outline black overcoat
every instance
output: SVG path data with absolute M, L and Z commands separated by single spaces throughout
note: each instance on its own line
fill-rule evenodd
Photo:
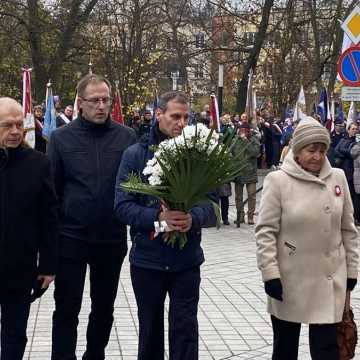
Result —
M 57 219 L 57 202 L 50 169 L 50 163 L 45 155 L 35 150 L 21 146 L 15 149 L 0 149 L 0 302 L 10 298 L 28 296 L 32 285 L 37 275 L 53 275 L 56 271 L 57 243 L 58 230 Z

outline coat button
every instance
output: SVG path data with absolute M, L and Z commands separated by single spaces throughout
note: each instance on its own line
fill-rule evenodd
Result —
M 325 213 L 331 213 L 331 209 L 330 206 L 326 205 L 324 208 Z
M 333 279 L 332 276 L 329 275 L 327 278 L 328 280 L 332 280 Z

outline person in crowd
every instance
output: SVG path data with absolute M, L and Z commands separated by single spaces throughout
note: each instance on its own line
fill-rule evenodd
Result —
M 208 127 L 210 126 L 211 120 L 210 112 L 204 111 L 203 110 L 200 114 L 200 122 L 207 126 Z
M 335 119 L 334 124 L 334 129 L 331 133 L 330 138 L 331 140 L 329 149 L 327 155 L 331 165 L 334 167 L 336 166 L 335 161 L 335 149 L 340 141 L 340 140 L 344 138 L 345 135 L 344 130 L 344 122 L 339 119 Z
M 221 186 L 218 191 L 220 202 L 221 213 L 222 221 L 224 225 L 230 225 L 228 218 L 229 206 L 229 198 L 232 194 L 231 183 L 229 183 Z M 221 133 L 223 137 L 224 141 L 226 141 L 227 136 L 233 136 L 235 129 L 232 123 L 230 114 L 226 114 L 221 117 Z
M 334 160 L 335 166 L 344 170 L 348 183 L 353 204 L 354 210 L 354 214 L 356 225 L 360 225 L 360 204 L 356 195 L 354 184 L 354 163 L 353 159 L 351 155 L 351 150 L 355 143 L 356 139 L 356 135 L 358 132 L 358 125 L 355 123 L 350 123 L 347 130 L 347 134 L 341 139 L 335 149 L 334 154 L 335 162 Z
M 71 105 L 67 105 L 64 111 L 65 112 L 60 112 L 56 118 L 56 127 L 58 128 L 65 125 L 69 124 L 72 120 L 73 112 L 73 106 Z
M 260 146 L 259 155 L 257 159 L 257 165 L 258 169 L 266 168 L 265 139 L 264 125 L 265 121 L 261 114 L 259 110 L 257 113 L 256 119 L 257 121 L 256 125 L 257 127 L 257 131 L 259 135 L 258 140 L 259 138 Z
M 232 121 L 235 128 L 237 129 L 239 127 L 240 123 L 240 118 L 239 114 L 235 114 L 233 117 Z
M 271 143 L 272 149 L 272 153 L 271 168 L 276 169 L 279 164 L 281 153 L 281 145 L 282 131 L 279 118 L 274 118 L 276 119 L 271 119 L 270 124 L 270 128 L 272 141 Z
M 238 128 L 243 124 L 249 124 L 249 119 L 247 113 L 242 113 L 240 117 L 240 120 L 238 124 Z
M 55 113 L 57 117 L 62 111 L 62 105 L 61 100 L 59 95 L 54 95 L 54 103 Z
M 359 134 L 357 134 L 356 138 L 356 142 L 352 147 L 350 151 L 353 159 L 353 163 L 354 171 L 353 175 L 354 191 L 355 202 L 352 203 L 359 204 L 360 202 L 360 143 Z M 358 225 L 358 222 L 356 222 L 356 225 Z
M 282 138 L 284 139 L 282 145 L 283 147 L 281 153 L 279 164 L 281 166 L 285 159 L 289 151 L 290 151 L 293 134 L 295 130 L 299 123 L 299 121 L 297 120 L 292 120 L 291 122 L 291 126 L 292 130 L 290 131 L 288 131 L 287 135 L 284 137 Z
M 141 138 L 144 134 L 148 134 L 150 131 L 151 125 L 152 115 L 150 110 L 146 110 L 144 114 L 144 118 L 139 128 L 138 137 Z
M 59 266 L 55 283 L 55 310 L 53 314 L 52 345 L 52 360 L 76 359 L 76 350 L 78 317 L 81 306 L 87 269 L 89 265 L 91 309 L 86 336 L 86 349 L 82 360 L 104 359 L 113 321 L 114 302 L 116 297 L 121 267 L 127 251 L 127 237 L 126 226 L 116 218 L 113 210 L 116 173 L 124 150 L 137 141 L 133 130 L 110 120 L 111 98 L 111 86 L 107 78 L 94 74 L 88 74 L 80 80 L 77 86 L 79 117 L 67 125 L 56 130 L 51 134 L 48 151 L 52 166 L 56 189 L 60 203 L 60 249 Z
M 0 359 L 5 360 L 22 360 L 27 342 L 26 331 L 30 307 L 30 301 L 41 295 L 54 279 L 57 259 L 57 235 L 58 228 L 57 201 L 50 170 L 50 163 L 45 155 L 28 147 L 24 142 L 24 130 L 23 111 L 21 105 L 11 98 L 0 98 L 0 251 L 0 282 L 1 338 Z
M 293 119 L 291 118 L 289 118 L 285 120 L 285 125 L 283 128 L 282 134 L 280 142 L 281 146 L 285 146 L 285 144 L 288 144 L 291 137 L 294 131 Z
M 258 266 L 261 271 L 268 300 L 268 311 L 271 315 L 273 334 L 273 360 L 294 360 L 298 359 L 299 336 L 302 323 L 309 324 L 309 340 L 312 359 L 339 360 L 336 332 L 336 326 L 342 319 L 344 309 L 346 290 L 352 290 L 357 282 L 359 257 L 357 232 L 354 224 L 352 203 L 348 185 L 343 171 L 331 167 L 326 155 L 331 141 L 328 132 L 321 124 L 311 117 L 307 117 L 300 122 L 293 135 L 292 149 L 286 157 L 281 169 L 270 173 L 265 179 L 257 224 L 255 228 Z
M 138 360 L 164 360 L 164 315 L 165 297 L 169 295 L 169 358 L 173 360 L 198 360 L 198 326 L 197 313 L 199 298 L 200 276 L 200 266 L 204 261 L 204 255 L 200 244 L 202 226 L 215 226 L 216 218 L 213 206 L 209 203 L 204 203 L 193 208 L 187 213 L 165 209 L 156 198 L 148 196 L 124 192 L 118 185 L 115 192 L 115 210 L 118 220 L 130 225 L 132 244 L 129 258 L 131 278 L 138 309 L 139 333 Z M 152 127 L 147 138 L 143 137 L 139 143 L 130 147 L 124 154 L 117 176 L 117 185 L 125 181 L 131 173 L 141 174 L 148 160 L 154 156 L 152 146 L 157 145 L 163 140 L 180 135 L 188 120 L 189 108 L 188 99 L 184 93 L 172 91 L 160 96 L 156 113 L 157 124 Z M 156 221 L 165 222 L 170 229 L 187 233 L 188 241 L 183 249 L 172 247 L 165 243 L 161 233 L 156 235 L 154 225 Z
M 134 111 L 133 114 L 133 115 L 129 120 L 129 124 L 128 126 L 134 130 L 137 137 L 138 138 L 139 138 L 139 134 L 141 123 L 141 119 L 140 114 L 138 111 Z
M 272 118 L 271 118 L 269 113 L 267 110 L 263 110 L 261 114 L 262 114 L 262 118 L 263 120 L 260 124 L 261 131 L 263 132 L 263 139 L 264 143 L 265 155 L 266 164 L 267 168 L 271 168 L 273 164 L 274 153 L 273 148 L 273 134 L 271 129 L 272 127 Z
M 246 186 L 248 201 L 248 209 L 247 218 L 249 226 L 254 224 L 254 216 L 256 204 L 256 194 L 257 172 L 257 160 L 260 149 L 260 143 L 256 136 L 254 136 L 248 123 L 245 122 L 240 125 L 238 132 L 239 140 L 236 144 L 233 150 L 234 154 L 236 154 L 243 151 L 243 159 L 240 160 L 246 164 L 240 177 L 235 178 L 235 200 L 237 212 L 237 218 L 235 222 L 238 227 L 245 222 L 245 215 L 243 197 L 244 186 Z
M 43 138 L 42 134 L 42 130 L 44 125 L 44 120 L 42 106 L 40 105 L 36 105 L 33 110 L 35 125 L 35 149 L 43 153 L 46 153 L 47 141 Z
M 235 130 L 234 126 L 231 120 L 231 116 L 228 114 L 224 114 L 221 118 L 220 130 L 221 134 L 225 135 L 228 134 L 233 134 L 233 133 Z

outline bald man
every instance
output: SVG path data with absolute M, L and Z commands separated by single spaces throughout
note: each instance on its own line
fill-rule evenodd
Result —
M 46 156 L 39 152 L 28 147 L 24 142 L 23 112 L 21 105 L 11 98 L 0 98 L 0 285 L 1 337 L 0 360 L 22 360 L 27 340 L 26 331 L 31 301 L 40 296 L 54 279 L 56 260 L 57 218 L 57 201 L 50 173 L 50 163 Z

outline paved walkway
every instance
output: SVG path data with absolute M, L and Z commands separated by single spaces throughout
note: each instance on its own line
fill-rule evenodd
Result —
M 233 223 L 235 216 L 235 208 L 232 200 L 231 211 L 231 225 L 219 229 L 204 229 L 203 234 L 203 244 L 206 260 L 202 268 L 201 297 L 199 309 L 200 337 L 200 360 L 261 359 L 271 360 L 272 334 L 269 318 L 266 312 L 266 299 L 263 289 L 260 274 L 256 267 L 255 244 L 253 226 L 243 225 L 238 230 Z M 137 346 L 137 311 L 134 297 L 129 277 L 129 264 L 125 260 L 121 277 L 121 282 L 115 307 L 115 321 L 107 352 L 106 360 L 136 360 Z M 33 305 L 28 330 L 29 340 L 25 359 L 50 359 L 51 339 L 51 318 L 53 309 L 52 290 L 50 290 L 41 300 Z M 78 345 L 79 360 L 85 347 L 85 337 L 87 318 L 89 311 L 89 288 L 87 283 L 82 311 L 80 317 Z M 307 329 L 305 325 L 302 330 L 300 353 L 299 360 L 310 360 L 307 342 Z M 359 287 L 353 292 L 353 302 L 356 317 L 360 319 L 360 292 Z M 360 348 L 355 359 L 360 359 Z

